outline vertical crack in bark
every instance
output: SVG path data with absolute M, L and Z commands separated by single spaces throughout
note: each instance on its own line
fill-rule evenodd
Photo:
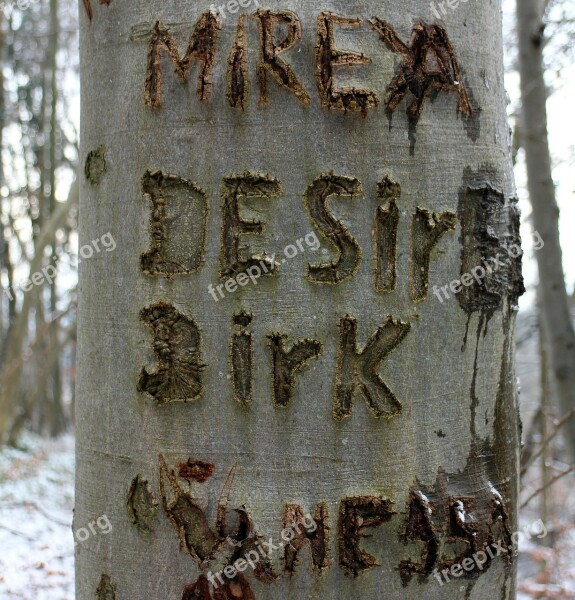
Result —
M 516 529 L 517 517 L 515 512 L 518 490 L 517 474 L 519 469 L 517 450 L 520 438 L 520 422 L 513 370 L 513 324 L 518 298 L 524 291 L 521 269 L 521 242 L 519 234 L 519 215 L 516 198 L 506 199 L 500 188 L 500 178 L 493 167 L 484 164 L 477 172 L 466 167 L 459 195 L 458 213 L 461 229 L 461 282 L 469 275 L 469 285 L 463 285 L 457 296 L 460 306 L 468 315 L 467 329 L 472 315 L 479 312 L 477 329 L 473 373 L 470 391 L 472 449 L 467 464 L 477 461 L 481 449 L 491 457 L 491 465 L 475 467 L 489 480 L 484 484 L 492 491 L 489 501 L 490 509 L 487 516 L 491 525 L 488 540 L 494 541 L 498 535 L 506 548 L 511 545 L 511 531 Z M 478 373 L 478 357 L 481 334 L 485 337 L 489 321 L 497 310 L 502 311 L 503 345 L 499 380 L 493 415 L 494 442 L 480 440 L 476 427 L 476 414 L 479 402 L 476 389 Z M 506 557 L 504 593 L 514 575 L 512 553 L 507 553 Z M 478 540 L 471 543 L 481 548 Z M 496 490 L 491 482 L 495 482 L 500 491 Z M 467 339 L 466 329 L 463 350 Z M 491 564 L 491 557 L 484 568 Z M 516 419 L 509 417 L 515 413 Z

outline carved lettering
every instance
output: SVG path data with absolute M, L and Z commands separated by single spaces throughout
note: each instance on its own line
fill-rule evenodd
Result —
M 162 302 L 140 311 L 142 322 L 154 332 L 153 349 L 157 359 L 157 371 L 150 373 L 143 368 L 138 383 L 138 390 L 149 394 L 160 404 L 171 402 L 186 402 L 198 399 L 203 393 L 202 371 L 204 367 L 201 356 L 201 336 L 200 331 L 194 320 L 182 314 L 169 304 Z
M 216 15 L 210 12 L 206 12 L 199 17 L 184 54 L 180 56 L 177 42 L 169 32 L 169 29 L 157 21 L 153 28 L 148 52 L 147 71 L 145 83 L 145 103 L 152 108 L 159 108 L 163 101 L 163 83 L 162 50 L 166 51 L 175 69 L 176 74 L 182 83 L 186 83 L 194 59 L 200 63 L 197 88 L 197 96 L 202 102 L 209 97 L 215 58 L 215 52 L 219 35 L 220 24 Z
M 292 69 L 279 55 L 294 47 L 301 40 L 301 23 L 296 14 L 290 11 L 280 11 L 276 12 L 268 10 L 260 9 L 254 15 L 257 21 L 260 35 L 260 53 L 257 71 L 260 93 L 260 104 L 264 106 L 268 104 L 267 85 L 267 78 L 269 73 L 279 86 L 291 91 L 303 105 L 311 104 L 311 99 L 308 93 L 297 77 Z M 284 39 L 277 45 L 274 40 L 274 30 L 279 24 L 287 27 L 287 33 Z
M 200 269 L 204 256 L 208 211 L 206 193 L 193 182 L 159 172 L 153 173 L 147 171 L 142 180 L 143 192 L 150 205 L 150 249 L 141 256 L 140 264 L 143 272 L 150 275 L 158 275 L 170 278 L 176 275 L 184 275 L 196 272 Z
M 390 292 L 395 289 L 397 276 L 397 232 L 400 214 L 397 202 L 401 194 L 401 189 L 398 183 L 392 182 L 388 177 L 378 182 L 377 198 L 384 203 L 376 208 L 375 227 L 375 254 L 376 258 L 375 279 L 375 289 L 379 292 Z
M 249 173 L 239 176 L 225 177 L 223 182 L 222 195 L 223 205 L 222 260 L 221 277 L 229 277 L 256 267 L 258 268 L 258 275 L 274 273 L 277 266 L 273 259 L 265 255 L 253 255 L 248 248 L 244 250 L 244 256 L 240 252 L 240 245 L 241 237 L 245 234 L 261 234 L 264 229 L 264 223 L 254 220 L 247 221 L 240 216 L 240 203 L 246 199 L 259 197 L 268 198 L 278 197 L 282 192 L 281 185 L 277 179 L 264 175 Z
M 460 66 L 455 56 L 455 52 L 445 29 L 438 25 L 427 25 L 421 22 L 414 25 L 409 44 L 404 43 L 399 37 L 389 23 L 378 18 L 374 18 L 369 22 L 385 44 L 387 48 L 401 57 L 401 62 L 394 77 L 388 87 L 388 92 L 385 104 L 389 119 L 404 98 L 408 97 L 407 113 L 411 143 L 410 154 L 414 155 L 415 141 L 415 132 L 426 98 L 440 91 L 456 93 L 458 97 L 458 110 L 468 122 L 467 133 L 474 141 L 478 137 L 478 124 L 469 123 L 474 115 L 471 101 Z
M 388 317 L 368 341 L 363 350 L 359 351 L 356 344 L 357 330 L 357 321 L 347 314 L 340 321 L 340 337 L 335 384 L 334 417 L 340 419 L 351 416 L 354 395 L 358 392 L 362 394 L 371 413 L 377 418 L 387 418 L 401 413 L 402 406 L 394 394 L 384 382 L 378 373 L 381 362 L 405 337 L 410 329 L 411 325 Z
M 328 12 L 323 12 L 318 16 L 317 24 L 316 66 L 315 67 L 316 81 L 322 107 L 344 111 L 358 111 L 365 115 L 369 109 L 375 108 L 379 102 L 375 93 L 368 90 L 353 88 L 336 89 L 334 67 L 343 66 L 366 65 L 371 63 L 371 59 L 359 53 L 337 50 L 335 46 L 333 25 L 359 27 L 362 19 L 342 17 Z
M 333 217 L 326 207 L 330 196 L 345 196 L 352 197 L 362 193 L 362 185 L 357 179 L 330 174 L 319 176 L 308 188 L 305 194 L 305 205 L 312 222 L 326 238 L 330 240 L 337 250 L 339 255 L 337 259 L 327 264 L 310 264 L 308 268 L 308 278 L 315 283 L 321 283 L 336 284 L 353 276 L 359 267 L 361 259 L 361 250 L 356 240 L 342 223 Z
M 295 373 L 301 370 L 313 359 L 318 357 L 321 353 L 322 349 L 322 345 L 319 341 L 306 339 L 294 343 L 289 352 L 285 346 L 285 340 L 287 336 L 279 334 L 272 334 L 269 336 L 272 356 L 272 364 L 274 401 L 275 405 L 284 408 L 288 406 L 293 394 L 293 390 Z
M 409 498 L 405 528 L 400 537 L 406 542 L 423 542 L 423 546 L 420 563 L 416 563 L 410 559 L 402 560 L 398 567 L 403 584 L 407 585 L 414 573 L 424 576 L 431 574 L 438 558 L 440 545 L 439 537 L 434 525 L 432 517 L 435 508 L 432 502 L 420 491 L 411 491 Z
M 432 251 L 442 237 L 447 231 L 455 229 L 456 223 L 456 217 L 454 213 L 446 212 L 438 214 L 430 212 L 417 206 L 412 222 L 411 261 L 411 297 L 415 303 L 425 299 L 428 293 L 428 284 L 430 257 Z
M 239 15 L 236 38 L 231 50 L 228 62 L 228 78 L 227 95 L 228 101 L 231 107 L 245 110 L 248 96 L 248 89 L 247 48 L 246 25 L 246 15 Z
M 299 552 L 306 542 L 310 544 L 312 562 L 315 569 L 322 570 L 330 566 L 329 547 L 329 527 L 328 523 L 329 517 L 328 508 L 325 503 L 321 503 L 316 506 L 313 517 L 313 527 L 307 527 L 308 523 L 304 523 L 305 519 L 303 508 L 296 504 L 289 504 L 284 507 L 283 522 L 284 531 L 290 532 L 290 541 L 286 540 L 284 557 L 285 561 L 285 571 L 291 575 L 295 573 Z
M 390 500 L 372 496 L 356 496 L 344 498 L 341 502 L 339 516 L 339 563 L 342 569 L 350 576 L 357 577 L 361 572 L 377 566 L 377 562 L 374 556 L 361 549 L 360 544 L 364 529 L 377 527 L 390 520 L 395 513 L 392 509 L 393 504 Z
M 251 333 L 242 329 L 251 323 L 252 319 L 252 315 L 244 312 L 233 317 L 233 324 L 243 330 L 232 334 L 231 353 L 232 375 L 233 395 L 235 400 L 245 407 L 249 406 L 253 399 L 253 342 Z

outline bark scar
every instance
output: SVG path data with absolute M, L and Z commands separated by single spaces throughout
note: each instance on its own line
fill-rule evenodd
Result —
M 91 4 L 91 0 L 83 0 L 83 3 L 88 17 L 91 22 L 93 18 L 93 10 Z M 100 4 L 109 6 L 111 4 L 112 0 L 100 0 Z
M 96 590 L 96 600 L 116 600 L 116 586 L 112 582 L 110 577 L 106 574 L 102 574 L 99 584 Z
M 127 504 L 128 512 L 132 521 L 142 533 L 150 533 L 153 529 L 152 524 L 156 516 L 158 503 L 149 485 L 148 481 L 138 474 L 133 480 L 129 488 Z

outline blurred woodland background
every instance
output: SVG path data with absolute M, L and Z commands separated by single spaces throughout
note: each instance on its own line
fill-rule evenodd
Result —
M 0 375 L 0 542 L 15 547 L 13 562 L 0 556 L 0 596 L 8 598 L 73 598 L 73 540 L 67 527 L 73 502 L 73 456 L 77 251 L 78 190 L 75 182 L 78 172 L 79 98 L 78 63 L 78 3 L 74 0 L 2 0 L 0 4 Z M 509 112 L 524 243 L 524 270 L 527 292 L 521 301 L 517 333 L 517 370 L 520 383 L 523 427 L 522 484 L 523 520 L 529 523 L 541 518 L 550 534 L 521 548 L 519 588 L 525 598 L 575 598 L 575 502 L 571 497 L 575 457 L 575 336 L 573 331 L 575 268 L 575 238 L 570 231 L 575 218 L 574 123 L 571 111 L 575 88 L 575 3 L 564 0 L 504 0 L 504 24 Z M 534 253 L 530 239 L 536 230 L 546 245 Z M 30 487 L 43 502 L 30 502 Z M 21 582 L 36 581 L 34 594 Z M 46 546 L 55 551 L 46 558 Z
M 38 0 L 30 3 L 7 3 L 0 15 L 0 189 L 0 207 L 2 230 L 0 237 L 0 256 L 2 292 L 0 300 L 0 435 L 8 444 L 16 444 L 23 426 L 41 434 L 56 436 L 73 427 L 74 410 L 75 287 L 77 276 L 77 246 L 76 225 L 78 202 L 75 180 L 78 163 L 78 136 L 79 108 L 77 2 L 70 0 Z M 49 265 L 56 267 L 57 277 L 46 277 L 27 292 L 19 286 L 31 276 Z

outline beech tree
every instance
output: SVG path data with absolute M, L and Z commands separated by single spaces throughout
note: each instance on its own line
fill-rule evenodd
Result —
M 521 87 L 521 115 L 520 142 L 525 152 L 529 196 L 532 207 L 532 217 L 533 226 L 545 240 L 545 245 L 537 255 L 539 282 L 538 290 L 542 321 L 548 342 L 551 365 L 551 373 L 560 410 L 565 417 L 571 414 L 563 429 L 569 457 L 573 460 L 575 456 L 575 419 L 573 413 L 575 406 L 575 335 L 570 312 L 568 292 L 566 288 L 559 232 L 559 211 L 556 199 L 548 137 L 546 104 L 547 96 L 544 75 L 543 53 L 546 43 L 544 18 L 547 6 L 531 0 L 517 2 L 518 58 Z
M 519 424 L 513 358 L 514 315 L 522 288 L 519 228 L 506 122 L 499 3 L 440 4 L 323 1 L 259 4 L 252 0 L 233 0 L 219 6 L 201 2 L 83 0 L 81 5 L 82 161 L 80 233 L 84 241 L 111 232 L 118 248 L 80 264 L 78 343 L 76 528 L 106 514 L 114 528 L 106 535 L 94 535 L 77 545 L 77 598 L 87 599 L 363 598 L 473 598 L 514 598 Z

